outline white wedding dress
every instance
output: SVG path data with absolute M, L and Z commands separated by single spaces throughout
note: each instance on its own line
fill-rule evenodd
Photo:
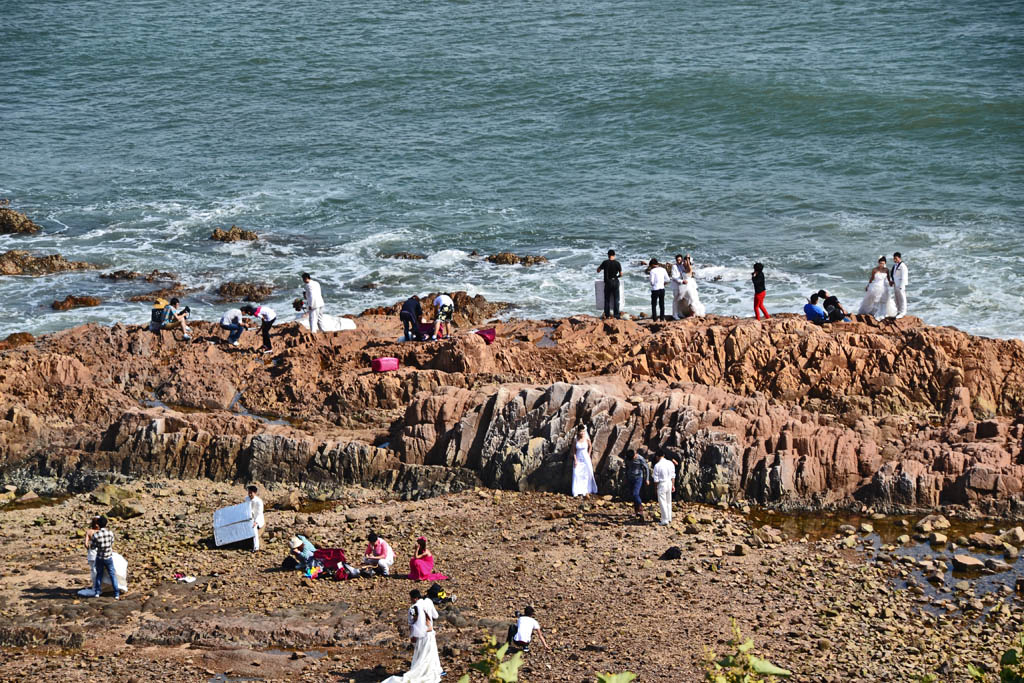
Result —
M 677 265 L 673 265 L 671 278 L 673 282 L 674 293 L 673 310 L 674 316 L 678 319 L 691 316 L 703 317 L 706 311 L 698 296 L 696 277 L 684 271 Z
M 875 272 L 857 312 L 862 315 L 871 315 L 878 319 L 896 316 L 895 304 L 890 294 L 887 275 L 881 272 Z
M 425 637 L 418 640 L 414 650 L 412 661 L 409 671 L 403 675 L 390 677 L 381 683 L 440 683 L 443 672 L 440 662 L 434 631 L 429 631 Z
M 589 494 L 596 494 L 598 490 L 595 478 L 593 466 L 589 453 L 588 442 L 575 441 L 575 454 L 571 492 L 574 497 Z

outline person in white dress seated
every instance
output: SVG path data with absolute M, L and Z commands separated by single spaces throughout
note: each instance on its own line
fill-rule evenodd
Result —
M 693 270 L 691 257 L 687 253 L 685 257 L 676 256 L 676 263 L 672 266 L 671 277 L 675 289 L 674 304 L 674 315 L 679 319 L 692 316 L 703 317 L 706 312 L 698 294 L 696 277 Z
M 598 493 L 591 456 L 592 444 L 585 426 L 579 426 L 573 446 L 574 460 L 571 494 L 575 497 Z
M 411 605 L 408 611 L 408 621 L 410 628 L 410 637 L 414 647 L 412 660 L 409 671 L 402 675 L 389 677 L 382 683 L 439 683 L 445 674 L 440 662 L 434 627 L 439 615 L 432 601 L 424 598 L 419 590 L 413 589 L 410 593 Z
M 889 290 L 889 274 L 885 256 L 880 256 L 876 266 L 870 273 L 865 295 L 858 310 L 860 315 L 871 315 L 877 319 L 896 316 L 896 307 Z

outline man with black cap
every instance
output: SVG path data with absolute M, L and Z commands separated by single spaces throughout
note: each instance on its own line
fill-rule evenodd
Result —
M 604 311 L 603 318 L 610 318 L 612 309 L 616 318 L 620 318 L 620 278 L 622 271 L 622 265 L 616 261 L 616 254 L 614 250 L 608 250 L 607 259 L 597 268 L 597 272 L 603 272 L 604 282 Z

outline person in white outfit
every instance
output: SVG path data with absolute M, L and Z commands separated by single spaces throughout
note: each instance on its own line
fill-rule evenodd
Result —
M 652 478 L 657 487 L 657 497 L 661 514 L 660 525 L 669 525 L 672 520 L 672 495 L 675 489 L 675 465 L 659 452 L 657 461 L 653 469 Z
M 905 316 L 907 311 L 906 288 L 909 278 L 908 271 L 906 263 L 902 261 L 901 253 L 896 251 L 893 256 L 895 266 L 890 270 L 890 284 L 893 288 L 896 308 L 896 318 L 901 318 Z
M 677 319 L 693 316 L 703 317 L 707 311 L 701 301 L 697 289 L 697 281 L 692 265 L 692 261 L 689 255 L 684 256 L 676 255 L 676 262 L 673 266 L 671 277 L 674 285 L 675 293 L 673 305 L 673 313 Z
M 389 677 L 382 683 L 438 683 L 444 674 L 439 658 L 434 627 L 439 615 L 432 601 L 423 597 L 419 590 L 413 589 L 410 593 L 411 605 L 408 611 L 408 621 L 410 629 L 410 637 L 414 647 L 412 662 L 408 672 L 400 676 Z
M 575 496 L 585 496 L 598 493 L 591 456 L 592 443 L 585 427 L 579 426 L 574 444 L 574 461 L 571 494 Z
M 866 293 L 858 310 L 859 315 L 871 315 L 877 319 L 882 319 L 896 315 L 896 309 L 892 299 L 889 295 L 888 286 L 889 275 L 886 258 L 882 255 L 878 260 L 876 267 L 872 270 L 869 276 L 869 282 L 865 289 Z
M 660 319 L 664 321 L 668 319 L 665 314 L 664 306 L 665 286 L 668 279 L 668 273 L 663 266 L 659 264 L 656 258 L 651 258 L 648 269 L 651 292 L 651 302 L 652 320 L 659 320 L 659 307 L 660 309 Z
M 395 555 L 393 550 L 389 543 L 383 538 L 378 536 L 375 532 L 371 532 L 367 538 L 368 544 L 364 553 L 363 564 L 377 567 L 381 574 L 388 575 L 391 567 L 395 560 Z
M 324 302 L 322 296 L 320 283 L 312 279 L 310 273 L 302 273 L 302 280 L 304 283 L 304 290 L 305 304 L 308 310 L 309 324 L 309 329 L 312 335 L 319 331 L 324 332 L 323 317 Z
M 247 488 L 247 493 L 250 503 L 250 512 L 254 531 L 252 552 L 255 553 L 259 551 L 260 547 L 260 534 L 265 525 L 264 510 L 264 502 L 257 495 L 257 485 L 249 485 Z

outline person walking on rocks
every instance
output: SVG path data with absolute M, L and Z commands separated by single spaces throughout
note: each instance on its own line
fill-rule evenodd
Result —
M 425 598 L 417 588 L 410 592 L 411 605 L 408 611 L 408 622 L 410 629 L 410 636 L 414 649 L 409 671 L 403 675 L 389 677 L 382 683 L 438 683 L 445 674 L 440 662 L 434 625 L 440 617 L 432 601 Z
M 323 315 L 324 301 L 322 296 L 320 283 L 312 279 L 310 272 L 302 273 L 302 280 L 304 284 L 304 294 L 305 304 L 308 311 L 310 333 L 315 334 L 318 330 L 323 332 Z
M 538 637 L 545 649 L 550 650 L 544 638 L 540 624 L 535 618 L 535 609 L 531 606 L 525 606 L 522 616 L 517 613 L 517 622 L 509 627 L 507 638 L 510 647 L 527 652 L 529 651 L 529 645 L 534 634 Z
M 754 310 L 756 319 L 760 321 L 762 312 L 766 320 L 771 318 L 764 306 L 764 300 L 766 292 L 765 279 L 762 263 L 758 262 L 753 265 L 753 270 L 751 277 L 754 289 Z
M 371 532 L 367 538 L 368 544 L 364 553 L 363 564 L 377 567 L 378 571 L 385 576 L 389 576 L 390 568 L 395 560 L 395 555 L 393 550 L 389 543 L 375 532 Z
M 598 490 L 595 478 L 591 454 L 592 444 L 585 426 L 581 425 L 578 429 L 574 443 L 574 462 L 571 489 L 572 496 L 586 496 L 590 494 L 596 494 Z
M 107 526 L 108 522 L 105 516 L 100 516 L 94 520 L 95 531 L 91 534 L 90 548 L 96 550 L 96 573 L 93 585 L 93 597 L 98 597 L 101 593 L 102 581 L 104 569 L 108 573 L 114 593 L 114 600 L 120 600 L 120 592 L 113 560 L 113 552 L 114 534 Z
M 263 353 L 272 353 L 272 347 L 270 337 L 270 331 L 276 319 L 276 314 L 272 308 L 264 305 L 255 306 L 251 304 L 244 304 L 241 309 L 242 313 L 251 317 L 257 318 L 261 323 L 261 332 L 263 345 L 262 350 Z
M 651 314 L 652 320 L 659 320 L 659 309 L 660 311 L 660 320 L 664 321 L 668 320 L 665 314 L 664 297 L 665 299 L 665 286 L 668 280 L 668 274 L 664 267 L 659 264 L 656 258 L 652 258 L 649 263 L 648 269 L 651 292 Z
M 909 280 L 909 276 L 907 266 L 903 261 L 900 251 L 893 254 L 894 265 L 890 272 L 890 284 L 893 288 L 896 308 L 896 319 L 905 317 L 907 309 L 906 288 Z
M 261 498 L 257 495 L 257 485 L 249 485 L 247 488 L 247 494 L 250 504 L 250 514 L 252 521 L 254 531 L 252 552 L 255 553 L 260 550 L 260 534 L 265 525 L 264 510 L 264 503 Z
M 643 486 L 650 482 L 651 470 L 647 461 L 638 448 L 627 464 L 626 470 L 627 476 L 627 482 L 632 495 L 635 516 L 640 522 L 644 519 L 642 499 L 641 495 Z
M 652 477 L 657 487 L 657 495 L 661 516 L 660 525 L 666 526 L 672 522 L 672 495 L 675 489 L 674 485 L 676 472 L 674 464 L 659 451 Z
M 616 261 L 616 254 L 615 250 L 608 250 L 607 259 L 600 264 L 597 269 L 598 274 L 603 272 L 604 282 L 604 319 L 610 318 L 613 310 L 616 319 L 621 318 L 620 307 L 620 279 L 622 271 L 622 265 Z

